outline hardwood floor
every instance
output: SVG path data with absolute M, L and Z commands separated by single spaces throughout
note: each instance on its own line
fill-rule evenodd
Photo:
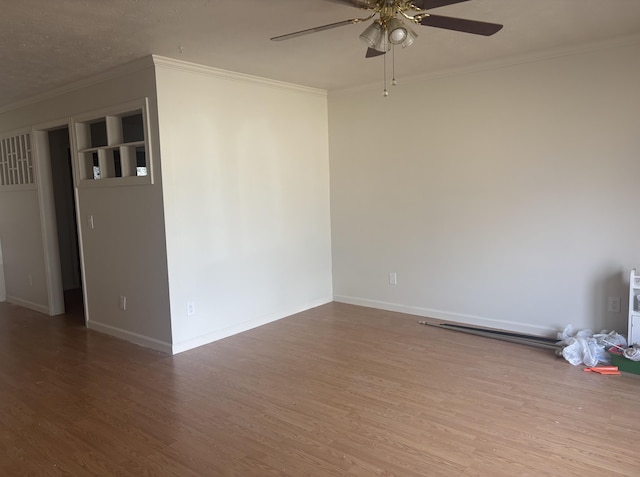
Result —
M 418 325 L 417 317 L 333 303 L 173 357 L 148 350 L 84 328 L 76 314 L 53 318 L 0 302 L 0 476 L 89 476 L 392 476 L 640 476 L 640 375 L 602 376 L 582 371 L 546 350 Z

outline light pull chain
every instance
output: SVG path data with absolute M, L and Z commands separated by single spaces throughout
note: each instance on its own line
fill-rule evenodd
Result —
M 384 83 L 383 97 L 387 97 L 389 94 L 387 88 L 387 80 L 386 61 L 386 54 L 383 54 L 383 61 L 384 67 L 383 71 L 384 77 L 383 83 Z
M 392 86 L 398 85 L 395 77 L 395 44 L 393 44 L 392 47 L 392 83 L 391 81 Z

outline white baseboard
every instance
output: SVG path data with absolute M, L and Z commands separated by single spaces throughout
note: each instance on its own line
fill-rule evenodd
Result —
M 489 318 L 434 309 L 410 306 L 380 301 L 344 296 L 334 296 L 334 301 L 344 303 L 413 315 L 428 318 L 440 319 L 444 321 L 497 329 L 514 332 L 530 334 L 538 336 L 555 336 L 559 330 L 549 327 L 532 324 L 515 322 L 504 320 L 498 320 Z
M 177 343 L 173 343 L 173 354 L 178 354 L 228 337 L 287 317 L 334 301 L 332 296 L 328 296 L 288 310 L 281 311 L 243 322 L 234 326 L 228 327 L 200 336 Z
M 35 303 L 12 296 L 7 296 L 6 299 L 7 302 L 13 304 L 29 309 L 51 316 L 49 312 L 48 306 L 40 304 Z
M 119 328 L 93 321 L 88 321 L 86 324 L 88 328 L 100 332 L 128 341 L 141 346 L 149 348 L 169 354 L 171 354 L 171 344 L 143 335 L 135 333 Z

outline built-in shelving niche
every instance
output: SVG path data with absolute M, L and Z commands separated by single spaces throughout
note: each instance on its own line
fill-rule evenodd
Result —
M 78 183 L 80 187 L 95 186 L 143 185 L 152 183 L 151 157 L 148 141 L 147 101 L 141 101 L 116 107 L 108 112 L 95 113 L 74 119 L 78 160 Z

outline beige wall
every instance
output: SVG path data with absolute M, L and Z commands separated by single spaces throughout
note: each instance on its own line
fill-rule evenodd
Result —
M 0 192 L 0 234 L 2 238 L 3 262 L 7 301 L 31 308 L 46 313 L 48 309 L 47 290 L 41 228 L 37 193 L 35 189 Z
M 569 323 L 582 327 L 626 329 L 626 277 L 629 269 L 640 265 L 638 182 L 640 178 L 640 62 L 640 45 L 632 44 L 528 63 L 428 80 L 401 83 L 383 100 L 378 89 L 330 94 L 329 115 L 334 293 L 336 300 L 484 325 L 537 333 L 549 333 Z M 622 313 L 607 313 L 607 296 L 622 297 Z M 389 285 L 388 272 L 398 273 L 398 285 Z
M 157 179 L 154 185 L 118 187 L 77 188 L 78 214 L 83 260 L 85 293 L 89 327 L 165 351 L 171 351 L 171 336 L 159 153 L 153 163 Z M 150 144 L 153 152 L 159 150 L 155 94 L 155 76 L 152 62 L 147 59 L 104 74 L 86 83 L 74 85 L 41 98 L 0 112 L 0 133 L 21 128 L 40 129 L 68 125 L 72 117 L 149 97 Z M 45 259 L 42 228 L 43 209 L 35 189 L 22 192 L 0 192 L 0 234 L 2 238 L 7 294 L 14 302 L 47 312 L 49 305 L 46 272 L 50 266 Z M 127 297 L 127 311 L 119 310 L 119 298 L 122 294 Z M 38 167 L 50 167 L 41 154 L 36 159 Z M 95 229 L 88 228 L 88 215 L 94 216 Z M 27 275 L 34 277 L 32 286 L 27 281 Z M 48 239 L 53 241 L 57 234 L 51 234 Z
M 331 270 L 327 112 L 326 93 L 318 91 L 158 58 L 157 78 L 164 198 L 174 352 L 179 352 L 332 300 Z M 188 316 L 186 305 L 193 301 L 195 314 Z
M 66 90 L 0 113 L 0 132 L 21 127 L 43 130 L 68 124 L 74 116 L 88 119 L 87 113 L 111 110 L 119 104 L 149 97 L 150 148 L 152 155 L 154 185 L 111 187 L 78 187 L 77 192 L 80 236 L 89 327 L 168 352 L 179 352 L 332 300 L 330 235 L 327 103 L 325 92 L 226 72 L 155 57 L 109 72 L 85 85 L 70 85 Z M 42 208 L 36 190 L 0 193 L 2 212 L 0 223 L 8 290 L 16 290 L 16 301 L 46 312 L 51 288 L 46 283 L 47 262 L 42 241 Z M 127 296 L 127 311 L 119 310 L 119 296 Z M 187 303 L 193 302 L 195 314 L 187 316 Z M 27 275 L 33 275 L 33 285 L 25 286 Z M 93 217 L 94 228 L 89 227 L 89 216 Z

